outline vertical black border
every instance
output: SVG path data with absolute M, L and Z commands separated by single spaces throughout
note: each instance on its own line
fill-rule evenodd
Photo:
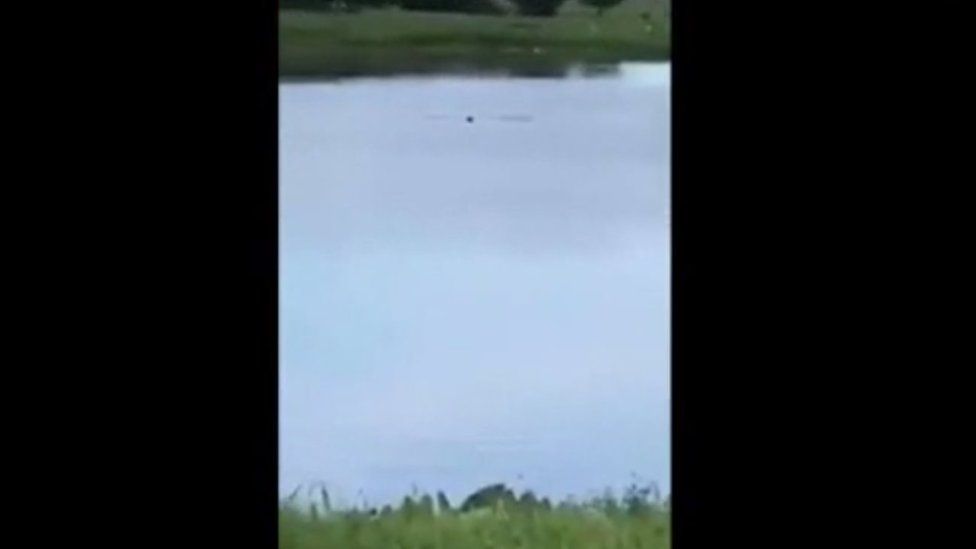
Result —
M 217 514 L 226 522 L 219 545 L 229 547 L 277 547 L 278 543 L 278 280 L 279 271 L 278 242 L 278 0 L 260 0 L 246 3 L 214 6 L 218 55 L 211 69 L 217 77 L 217 88 L 208 93 L 223 143 L 212 143 L 220 153 L 213 203 L 214 222 L 227 225 L 215 227 L 217 256 L 231 255 L 217 268 L 222 277 L 212 281 L 221 298 L 216 304 L 221 310 L 218 318 L 224 325 L 215 328 L 225 349 L 215 357 L 213 387 L 216 391 L 218 431 L 208 444 L 219 458 L 209 476 L 222 490 L 211 506 L 227 506 Z
M 253 455 L 267 457 L 258 461 L 257 475 L 253 477 L 252 491 L 260 495 L 259 504 L 250 518 L 255 529 L 256 546 L 278 547 L 278 441 L 279 379 L 278 278 L 279 274 L 278 239 L 279 224 L 278 157 L 278 0 L 262 0 L 252 22 L 257 44 L 255 55 L 256 69 L 254 76 L 256 92 L 253 99 L 257 112 L 253 155 L 256 180 L 249 204 L 252 208 L 251 215 L 256 221 L 256 232 L 249 244 L 253 247 L 251 280 L 256 290 L 247 313 L 256 313 L 252 336 L 243 338 L 252 342 L 253 348 L 246 351 L 253 356 L 255 376 L 255 400 L 253 423 L 256 435 L 250 450 Z M 248 410 L 246 400 L 241 410 Z
M 186 430 L 181 435 L 187 470 L 179 472 L 178 485 L 186 487 L 172 519 L 202 524 L 210 537 L 189 540 L 185 543 L 219 547 L 277 547 L 278 462 L 278 1 L 259 0 L 231 5 L 220 4 L 190 9 L 184 15 L 198 41 L 186 42 L 188 65 L 179 65 L 179 76 L 192 104 L 179 119 L 184 126 L 171 139 L 171 150 L 204 160 L 185 171 L 186 178 L 175 180 L 183 189 L 179 214 L 170 218 L 172 226 L 185 227 L 178 262 L 190 291 L 175 325 L 194 340 L 182 363 L 177 364 L 186 374 L 172 407 L 188 409 L 180 419 Z M 191 515 L 193 519 L 180 519 L 181 512 Z
M 827 278 L 818 269 L 831 270 L 834 280 L 845 264 L 829 254 L 841 249 L 831 238 L 837 219 L 833 208 L 849 199 L 852 184 L 837 161 L 838 145 L 860 113 L 852 116 L 827 99 L 854 95 L 851 76 L 877 65 L 876 57 L 865 63 L 846 47 L 844 31 L 854 27 L 853 9 L 816 11 L 812 6 L 760 0 L 746 3 L 673 0 L 672 67 L 672 433 L 673 549 L 723 546 L 740 541 L 752 546 L 804 546 L 816 538 L 819 546 L 836 542 L 818 520 L 842 506 L 834 495 L 846 488 L 841 477 L 828 475 L 829 456 L 844 454 L 844 447 L 822 435 L 833 404 L 829 390 L 848 381 L 830 370 L 845 359 L 844 352 L 824 353 L 845 313 L 843 307 L 830 311 L 830 319 L 818 316 L 832 296 L 825 292 Z M 860 27 L 853 35 L 867 41 L 869 33 Z M 854 71 L 841 73 L 849 59 L 855 60 Z
M 201 344 L 186 365 L 185 391 L 193 395 L 195 409 L 184 419 L 194 436 L 186 441 L 190 472 L 181 474 L 190 491 L 183 497 L 213 538 L 187 541 L 215 547 L 277 547 L 278 489 L 278 94 L 278 0 L 259 0 L 229 5 L 219 4 L 185 13 L 204 43 L 189 52 L 195 71 L 183 78 L 195 101 L 184 120 L 187 125 L 174 142 L 204 159 L 203 165 L 187 170 L 193 176 L 183 183 L 185 205 L 198 217 L 185 236 L 192 257 L 180 259 L 192 285 L 192 302 L 178 322 L 193 329 Z M 173 219 L 176 226 L 186 219 Z
M 62 385 L 79 402 L 59 399 L 56 412 L 64 433 L 43 429 L 44 436 L 60 447 L 46 453 L 54 458 L 37 477 L 70 484 L 66 516 L 80 521 L 99 542 L 172 547 L 277 547 L 278 397 L 278 1 L 260 0 L 236 3 L 203 3 L 168 10 L 156 5 L 93 12 L 91 19 L 56 16 L 79 35 L 56 45 L 55 52 L 36 65 L 55 76 L 51 84 L 30 84 L 53 92 L 72 114 L 39 126 L 50 133 L 43 146 L 68 152 L 47 155 L 46 165 L 60 164 L 68 173 L 49 180 L 66 183 L 73 195 L 38 184 L 47 201 L 62 204 L 75 218 L 42 212 L 39 218 L 61 222 L 59 245 L 38 248 L 61 263 L 52 271 L 65 279 L 52 287 L 68 288 L 51 309 L 51 319 L 78 314 L 68 325 L 76 345 L 60 337 L 45 337 L 44 347 L 64 349 L 66 358 L 44 363 L 45 383 Z M 44 527 L 41 536 L 58 529 L 76 536 L 80 529 Z M 48 366 L 70 369 L 74 379 L 48 370 Z M 37 30 L 32 40 L 55 35 L 47 30 Z M 69 260 L 60 247 L 75 249 Z M 89 41 L 105 47 L 91 51 Z
M 763 155 L 749 146 L 756 143 L 752 129 L 765 123 L 766 106 L 758 105 L 769 84 L 763 77 L 762 25 L 772 19 L 762 6 L 730 2 L 673 0 L 672 71 L 672 434 L 673 548 L 682 549 L 723 546 L 741 539 L 751 544 L 756 538 L 746 532 L 774 528 L 758 517 L 756 495 L 763 492 L 756 472 L 760 461 L 745 456 L 762 452 L 756 439 L 748 434 L 757 427 L 747 410 L 756 403 L 755 387 L 744 386 L 754 373 L 748 350 L 755 342 L 753 310 L 761 307 L 753 278 L 761 278 L 764 264 L 755 250 L 764 237 L 748 229 L 759 224 L 761 203 L 749 203 L 765 180 Z

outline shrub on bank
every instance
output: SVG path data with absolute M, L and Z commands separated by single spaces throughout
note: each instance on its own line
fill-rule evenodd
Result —
M 597 15 L 600 16 L 607 10 L 620 4 L 623 0 L 579 0 L 583 4 L 595 8 L 597 11 Z
M 417 11 L 452 12 L 478 14 L 499 15 L 506 12 L 503 8 L 492 0 L 396 0 L 398 6 L 406 10 Z
M 547 17 L 555 15 L 565 0 L 513 0 L 518 10 L 519 14 L 530 16 L 543 16 Z

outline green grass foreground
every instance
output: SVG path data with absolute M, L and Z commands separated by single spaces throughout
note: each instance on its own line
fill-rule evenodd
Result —
M 279 549 L 516 549 L 669 549 L 671 544 L 670 511 L 668 504 L 658 502 L 628 503 L 606 498 L 583 503 L 565 502 L 555 506 L 526 503 L 522 501 L 495 501 L 493 505 L 465 511 L 435 508 L 428 503 L 413 502 L 409 498 L 396 509 L 386 507 L 381 511 L 354 510 L 323 512 L 319 509 L 303 510 L 294 505 L 281 506 L 279 522 Z
M 556 17 L 497 16 L 403 11 L 395 8 L 367 10 L 357 13 L 338 13 L 284 9 L 279 14 L 279 74 L 283 79 L 440 72 L 507 72 L 519 74 L 556 74 L 576 64 L 600 65 L 628 61 L 668 60 L 670 53 L 670 16 L 665 5 L 658 0 L 628 0 L 598 17 L 593 10 L 574 3 L 567 3 Z

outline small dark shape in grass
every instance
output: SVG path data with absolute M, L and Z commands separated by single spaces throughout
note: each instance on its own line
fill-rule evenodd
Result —
M 512 503 L 517 501 L 515 494 L 503 484 L 494 484 L 481 488 L 466 498 L 460 507 L 461 511 L 465 512 L 481 508 L 493 508 L 499 500 L 509 503 L 510 508 Z

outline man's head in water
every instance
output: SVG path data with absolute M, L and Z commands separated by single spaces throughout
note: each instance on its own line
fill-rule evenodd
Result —
M 474 119 L 473 116 L 468 116 L 467 115 L 466 120 L 468 123 L 472 123 Z

